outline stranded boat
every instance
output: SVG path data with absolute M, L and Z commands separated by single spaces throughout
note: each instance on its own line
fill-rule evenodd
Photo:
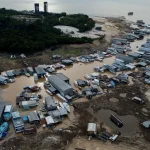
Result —
M 11 119 L 12 115 L 11 115 L 13 108 L 11 104 L 5 106 L 4 114 L 3 117 L 4 115 L 4 120 L 7 121 Z
M 9 126 L 7 122 L 4 122 L 0 127 L 0 139 L 2 139 L 6 136 L 8 129 L 9 131 Z
M 64 102 L 63 101 L 63 105 L 65 109 L 69 112 L 70 112 L 70 108 L 68 104 Z
M 119 118 L 112 114 L 110 117 L 110 119 L 116 126 L 121 127 L 123 126 L 123 123 Z
M 34 74 L 34 80 L 35 82 L 38 81 L 38 76 L 35 72 Z

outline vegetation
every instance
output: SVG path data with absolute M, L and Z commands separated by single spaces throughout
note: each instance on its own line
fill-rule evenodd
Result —
M 39 19 L 32 22 L 27 22 L 26 19 L 22 20 L 20 19 L 18 20 L 14 18 L 14 15 L 22 15 L 22 13 L 17 11 L 11 10 L 7 10 L 3 8 L 1 9 L 0 10 L 0 51 L 8 52 L 13 53 L 29 53 L 39 51 L 48 48 L 52 46 L 64 44 L 74 44 L 91 43 L 92 39 L 84 37 L 82 38 L 74 38 L 64 34 L 58 29 L 54 28 L 55 25 L 71 25 L 71 26 L 79 28 L 80 31 L 86 31 L 91 29 L 95 24 L 93 20 L 88 18 L 88 16 L 80 14 L 76 15 L 66 15 L 66 13 L 56 14 L 48 14 L 30 15 L 29 17 L 37 18 Z
M 78 14 L 72 14 L 74 15 L 69 15 L 65 17 L 62 17 L 60 20 L 61 24 L 69 26 L 72 26 L 78 28 L 80 32 L 84 32 L 88 30 L 90 30 L 94 27 L 95 23 L 95 21 L 87 16 L 88 15 Z

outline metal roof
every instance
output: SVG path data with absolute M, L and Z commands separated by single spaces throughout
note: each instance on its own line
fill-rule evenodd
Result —
M 66 109 L 65 108 L 61 108 L 59 109 L 61 116 L 67 115 L 68 114 Z
M 96 132 L 96 124 L 94 123 L 88 123 L 88 127 L 87 130 L 88 132 L 93 131 L 91 132 Z
M 3 82 L 7 80 L 7 78 L 3 76 L 0 76 L 0 82 Z
M 40 120 L 36 112 L 30 112 L 28 115 L 29 122 L 36 121 L 40 121 Z
M 45 70 L 41 67 L 36 67 L 35 70 L 37 74 L 46 74 Z
M 55 87 L 58 91 L 60 89 L 64 91 L 69 89 L 73 89 L 72 86 L 63 81 L 62 79 L 55 75 L 50 76 L 48 77 L 48 81 L 52 84 L 53 87 L 54 85 L 54 89 Z
M 56 73 L 56 77 L 57 76 L 64 81 L 68 81 L 70 79 L 68 77 L 61 73 Z
M 20 117 L 20 113 L 18 111 L 16 112 L 12 112 L 12 118 L 15 119 Z
M 53 98 L 51 96 L 47 96 L 46 98 L 45 96 L 45 104 L 49 107 L 50 106 L 57 107 L 55 103 Z
M 9 77 L 13 77 L 14 75 L 13 71 L 11 70 L 9 71 L 6 72 L 6 73 Z
M 10 105 L 6 105 L 5 108 L 4 112 L 6 113 L 7 112 L 11 112 L 12 108 L 12 107 L 11 103 Z
M 50 116 L 46 116 L 48 117 L 45 117 L 47 125 L 55 123 L 54 122 L 54 121 L 52 117 Z
M 33 68 L 31 67 L 27 67 L 27 70 L 30 72 L 34 72 Z
M 133 63 L 134 61 L 135 60 L 131 57 L 120 54 L 117 54 L 116 57 L 117 58 L 124 61 L 125 64 Z
M 49 115 L 53 117 L 54 118 L 60 118 L 61 114 L 59 110 L 55 110 L 53 111 L 49 111 L 48 114 Z

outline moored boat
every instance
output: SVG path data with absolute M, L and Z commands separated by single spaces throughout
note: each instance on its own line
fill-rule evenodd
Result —
M 70 108 L 68 104 L 64 102 L 63 101 L 63 105 L 65 109 L 69 112 L 70 112 Z
M 7 122 L 4 122 L 0 127 L 0 139 L 2 139 L 6 136 L 8 129 L 9 131 L 9 126 Z
M 12 115 L 11 114 L 13 110 L 13 108 L 11 104 L 5 106 L 4 114 L 3 117 L 4 115 L 4 120 L 7 121 L 11 119 Z
M 38 81 L 38 76 L 35 72 L 34 74 L 34 80 L 35 82 Z

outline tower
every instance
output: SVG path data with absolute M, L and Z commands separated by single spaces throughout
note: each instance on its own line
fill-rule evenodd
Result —
M 44 12 L 47 13 L 48 11 L 48 2 L 44 2 Z
M 34 4 L 35 8 L 35 12 L 36 14 L 39 13 L 39 3 L 36 3 Z

